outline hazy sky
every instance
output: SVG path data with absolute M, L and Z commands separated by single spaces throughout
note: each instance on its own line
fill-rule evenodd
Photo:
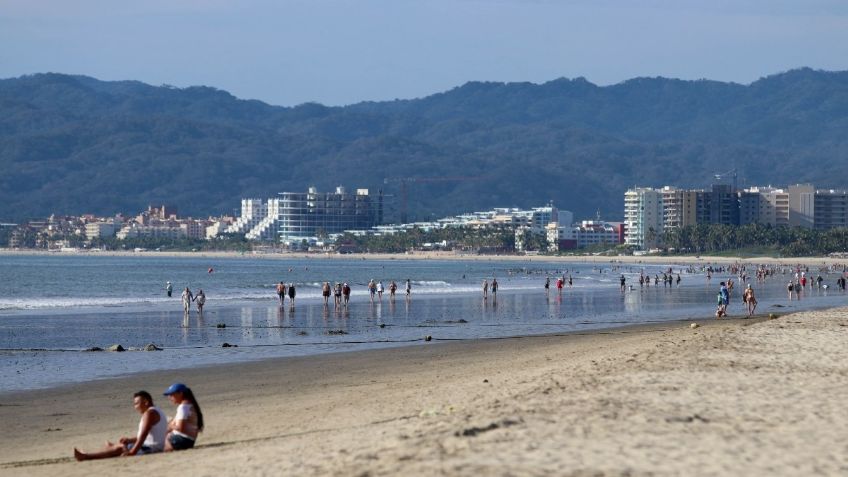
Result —
M 688 79 L 705 78 L 749 83 L 760 77 L 800 66 L 831 70 L 848 69 L 848 0 L 620 0 L 238 0 L 0 0 L 0 78 L 47 71 L 90 75 L 103 80 L 134 79 L 157 85 L 165 83 L 177 86 L 206 85 L 222 88 L 241 98 L 253 98 L 284 106 L 313 101 L 334 105 L 370 100 L 419 97 L 453 88 L 470 80 L 543 82 L 560 77 L 584 77 L 597 84 L 612 84 L 636 76 L 664 76 Z

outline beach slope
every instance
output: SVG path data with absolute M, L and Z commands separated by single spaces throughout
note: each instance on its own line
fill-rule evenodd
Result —
M 148 475 L 800 475 L 848 473 L 848 418 L 844 402 L 848 387 L 848 308 L 785 315 L 773 320 L 709 321 L 694 329 L 684 322 L 584 334 L 423 345 L 404 348 L 288 359 L 169 373 L 147 374 L 45 391 L 0 395 L 0 415 L 5 429 L 0 454 L 0 472 L 4 475 L 84 475 L 126 472 Z M 69 459 L 73 445 L 92 450 L 108 439 L 134 432 L 138 420 L 131 407 L 131 393 L 143 387 L 159 394 L 173 380 L 187 381 L 195 390 L 206 414 L 207 426 L 196 449 L 180 453 L 79 463 Z M 164 398 L 156 398 L 169 415 L 174 413 Z

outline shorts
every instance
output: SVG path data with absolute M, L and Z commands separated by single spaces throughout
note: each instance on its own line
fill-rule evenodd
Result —
M 152 454 L 150 453 L 159 452 L 157 451 L 153 451 L 152 447 L 146 446 L 142 446 L 136 454 L 137 455 Z M 128 451 L 132 449 L 133 445 L 132 443 L 128 443 L 124 444 L 125 449 Z
M 182 435 L 172 433 L 169 437 L 169 441 L 171 446 L 174 450 L 183 450 L 193 448 L 195 444 L 195 441 L 189 438 Z
M 323 292 L 323 296 L 325 297 L 329 297 L 330 296 L 330 292 Z

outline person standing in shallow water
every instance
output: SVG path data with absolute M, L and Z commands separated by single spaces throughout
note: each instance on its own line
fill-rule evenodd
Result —
M 276 287 L 276 292 L 280 303 L 280 307 L 284 305 L 285 297 L 287 291 L 284 282 L 281 281 Z
M 293 308 L 294 306 L 296 291 L 294 282 L 293 282 L 289 284 L 288 289 L 288 295 L 290 304 L 290 308 Z
M 170 281 L 168 281 L 167 280 L 165 289 L 166 291 L 167 297 L 172 297 L 173 287 Z
M 196 305 L 198 309 L 198 313 L 202 315 L 203 311 L 203 306 L 204 308 L 206 298 L 204 293 L 202 289 L 199 289 L 198 293 L 197 294 L 194 298 Z
M 331 292 L 331 288 L 329 282 L 325 282 L 322 286 L 322 295 L 324 299 L 324 306 L 327 307 L 329 298 Z
M 192 293 L 187 286 L 181 294 L 181 299 L 184 309 L 184 314 L 189 314 L 191 302 L 195 300 Z
M 493 280 L 491 284 L 491 289 L 493 297 L 495 297 L 497 293 L 499 284 L 498 283 L 496 278 L 493 278 Z

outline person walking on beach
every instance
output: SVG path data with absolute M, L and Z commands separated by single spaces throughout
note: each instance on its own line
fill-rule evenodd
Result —
M 284 304 L 286 292 L 286 285 L 281 281 L 276 287 L 276 292 L 278 296 L 280 304 L 280 306 L 283 306 Z
M 624 275 L 622 274 L 620 277 L 620 291 L 623 292 L 626 290 L 626 279 Z
M 408 279 L 406 281 L 406 295 L 407 299 L 411 298 L 411 294 L 412 286 L 411 281 L 412 280 Z
M 168 281 L 167 280 L 165 289 L 166 291 L 167 297 L 172 297 L 173 287 L 170 281 Z
M 375 297 L 377 291 L 377 287 L 375 282 L 372 278 L 367 285 L 369 290 L 370 298 L 372 304 L 374 303 Z
M 331 291 L 330 283 L 325 281 L 323 285 L 322 286 L 322 295 L 324 299 L 324 306 L 327 307 L 329 298 Z
M 546 277 L 545 283 L 544 285 L 545 293 L 547 294 L 549 293 L 550 285 L 550 277 Z
M 334 288 L 334 296 L 335 306 L 336 308 L 340 306 L 341 306 L 342 294 L 342 284 L 339 282 L 337 282 Z
M 748 312 L 748 317 L 753 316 L 757 305 L 757 301 L 755 297 L 754 292 L 751 285 L 748 284 L 743 294 L 743 302 L 746 304 Z
M 482 290 L 483 298 L 486 299 L 487 299 L 488 295 L 488 292 L 489 284 L 487 279 L 484 279 L 482 286 Z
M 342 288 L 342 292 L 344 297 L 344 305 L 347 306 L 350 300 L 351 288 L 348 284 L 349 283 L 344 283 Z
M 392 280 L 389 287 L 390 295 L 390 300 L 394 300 L 397 288 L 397 283 L 393 280 Z
M 791 302 L 793 298 L 794 284 L 792 280 L 790 280 L 787 285 L 788 297 Z
M 181 383 L 174 383 L 163 394 L 169 398 L 171 403 L 177 406 L 176 416 L 168 423 L 167 430 L 169 431 L 166 437 L 164 450 L 168 452 L 193 448 L 198 435 L 204 428 L 203 414 L 191 389 Z
M 167 419 L 165 415 L 158 407 L 154 406 L 152 397 L 147 391 L 139 391 L 133 394 L 133 406 L 141 415 L 137 434 L 133 437 L 121 437 L 117 443 L 107 442 L 105 447 L 100 451 L 88 453 L 82 451 L 74 447 L 74 458 L 78 461 L 90 460 L 126 456 L 141 455 L 164 451 L 167 429 Z
M 199 289 L 198 293 L 195 295 L 194 299 L 196 303 L 196 305 L 198 309 L 198 313 L 202 315 L 203 311 L 203 307 L 205 304 L 206 297 L 202 289 Z
M 294 307 L 296 292 L 294 281 L 288 286 L 288 295 L 290 304 L 290 308 Z
M 377 288 L 378 297 L 379 301 L 382 301 L 382 295 L 384 292 L 384 286 L 382 281 L 381 279 L 378 283 Z
M 491 285 L 491 289 L 493 297 L 496 298 L 496 296 L 498 289 L 499 284 L 498 283 L 496 277 L 495 279 L 494 277 Z
M 184 314 L 189 314 L 191 302 L 195 300 L 192 293 L 187 286 L 182 293 L 181 298 L 184 309 Z

